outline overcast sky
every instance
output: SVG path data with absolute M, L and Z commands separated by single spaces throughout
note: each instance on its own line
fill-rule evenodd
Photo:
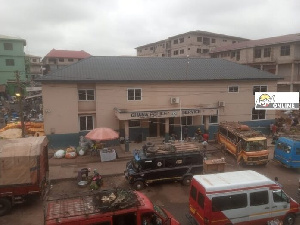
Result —
M 201 0 L 47 0 L 0 0 L 0 34 L 10 36 L 24 38 L 27 43 L 25 53 L 43 57 L 53 48 L 60 50 L 84 50 L 92 55 L 103 56 L 136 55 L 136 47 L 157 41 L 186 32 L 198 30 L 252 39 L 258 39 L 300 32 L 300 0 L 211 0 L 207 1 Z

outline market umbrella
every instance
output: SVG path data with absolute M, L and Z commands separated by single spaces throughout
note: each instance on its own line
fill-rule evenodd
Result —
M 102 141 L 111 140 L 119 138 L 119 134 L 117 132 L 110 128 L 96 128 L 94 129 L 88 133 L 87 134 L 85 137 L 88 139 L 95 141 Z

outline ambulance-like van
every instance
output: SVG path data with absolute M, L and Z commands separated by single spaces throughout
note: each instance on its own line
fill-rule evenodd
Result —
M 284 225 L 294 225 L 296 216 L 299 211 L 299 204 L 285 193 L 275 182 L 263 175 L 251 170 L 240 171 L 220 173 L 204 175 L 197 175 L 193 176 L 190 189 L 189 204 L 189 210 L 192 217 L 198 225 L 230 225 L 234 224 L 253 225 L 265 225 L 269 221 L 275 218 L 284 221 Z

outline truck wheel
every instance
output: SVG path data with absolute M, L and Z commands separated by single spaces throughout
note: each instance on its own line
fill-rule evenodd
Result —
M 136 181 L 133 186 L 134 186 L 135 191 L 136 190 L 140 190 L 144 189 L 145 186 L 143 182 L 141 181 Z
M 185 176 L 187 177 L 184 177 L 183 181 L 182 179 L 182 184 L 185 186 L 189 186 L 191 182 L 192 178 L 189 176 Z
M 246 165 L 246 164 L 243 159 L 240 159 L 239 165 L 243 167 L 247 166 Z
M 295 222 L 295 215 L 290 213 L 291 214 L 287 214 L 287 215 L 284 219 L 284 220 L 283 224 L 286 225 L 293 225 Z
M 10 200 L 6 198 L 1 198 L 0 201 L 0 216 L 2 216 L 6 214 L 11 210 L 12 206 L 12 204 Z

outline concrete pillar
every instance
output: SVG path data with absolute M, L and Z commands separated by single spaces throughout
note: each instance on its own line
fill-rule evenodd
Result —
M 169 118 L 165 118 L 165 142 L 168 142 L 169 140 Z
M 124 121 L 125 127 L 125 152 L 128 152 L 129 150 L 129 121 L 127 120 Z
M 160 125 L 159 118 L 156 119 L 157 124 L 156 128 L 157 126 L 157 137 L 160 137 Z
M 292 63 L 291 68 L 291 78 L 290 83 L 291 81 L 290 88 L 290 92 L 293 92 L 293 88 L 294 78 L 294 69 L 295 65 L 296 64 Z
M 203 116 L 204 118 L 204 132 L 208 132 L 209 128 L 209 116 L 205 115 Z

